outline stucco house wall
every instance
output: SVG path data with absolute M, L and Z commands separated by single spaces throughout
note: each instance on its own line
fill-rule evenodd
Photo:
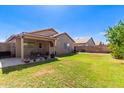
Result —
M 10 51 L 10 44 L 8 43 L 0 43 L 0 51 L 3 52 Z
M 74 50 L 74 42 L 69 38 L 67 34 L 63 34 L 56 37 L 57 38 L 56 43 L 56 48 L 55 46 L 56 53 L 57 55 L 61 55 L 73 52 Z

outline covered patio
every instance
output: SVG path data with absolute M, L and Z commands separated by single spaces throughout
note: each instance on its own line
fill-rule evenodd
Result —
M 55 56 L 55 38 L 50 37 L 46 37 L 39 35 L 25 34 L 23 35 L 22 33 L 21 38 L 19 38 L 17 39 L 16 48 L 16 57 L 20 57 L 22 62 L 23 61 L 26 59 L 32 59 L 34 60 L 38 58 L 39 56 L 39 58 L 44 57 L 44 58 L 46 57 L 50 57 L 53 53 Z
M 26 63 L 25 60 L 27 61 L 27 59 L 30 63 L 35 62 L 37 62 L 45 60 L 48 60 L 53 57 L 50 56 L 53 55 L 55 56 L 55 51 L 56 39 L 51 37 L 46 37 L 39 35 L 34 35 L 26 33 L 27 34 L 23 33 L 20 35 L 18 35 L 14 42 L 9 42 L 13 44 L 14 45 L 10 47 L 10 51 L 12 55 L 13 54 L 16 56 L 12 56 L 8 58 L 4 57 L 6 58 L 1 58 L 0 61 L 0 68 L 6 68 L 4 67 L 14 66 L 22 64 L 25 64 Z

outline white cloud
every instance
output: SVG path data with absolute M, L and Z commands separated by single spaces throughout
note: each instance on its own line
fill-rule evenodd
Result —
M 100 32 L 99 35 L 105 35 L 107 33 L 105 32 Z

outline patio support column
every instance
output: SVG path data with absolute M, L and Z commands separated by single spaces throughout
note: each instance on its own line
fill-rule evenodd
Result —
M 56 54 L 56 39 L 54 42 L 54 54 Z
M 24 39 L 22 34 L 21 39 L 21 59 L 23 62 L 24 58 Z

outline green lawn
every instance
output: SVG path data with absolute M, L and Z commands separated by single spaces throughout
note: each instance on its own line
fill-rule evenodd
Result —
M 37 63 L 24 65 L 13 67 L 2 69 L 0 71 L 0 87 L 73 87 L 77 88 L 82 87 L 86 88 L 87 87 L 124 87 L 124 62 L 121 60 L 116 60 L 111 57 L 111 55 L 105 54 L 87 54 L 79 53 L 81 54 L 70 55 L 63 57 L 61 57 L 55 60 L 51 61 Z

